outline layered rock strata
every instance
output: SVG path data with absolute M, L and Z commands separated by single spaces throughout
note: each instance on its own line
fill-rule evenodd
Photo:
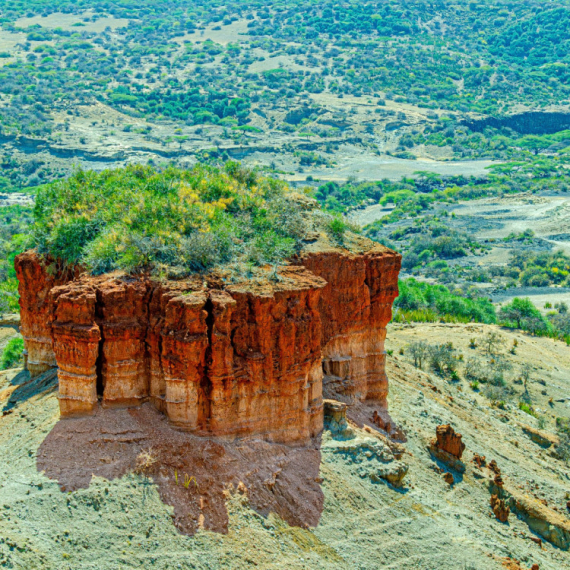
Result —
M 352 254 L 342 250 L 306 254 L 281 271 L 279 282 L 229 284 L 197 276 L 187 280 L 161 282 L 112 274 L 97 277 L 49 271 L 34 252 L 26 252 L 15 260 L 20 284 L 22 331 L 27 348 L 30 373 L 35 375 L 52 366 L 58 367 L 61 416 L 91 413 L 100 401 L 103 406 L 132 406 L 149 400 L 178 427 L 194 432 L 232 438 L 253 435 L 280 442 L 305 442 L 323 429 L 322 393 L 324 377 L 326 391 L 350 400 L 371 398 L 384 405 L 387 392 L 383 344 L 397 285 L 400 256 L 378 245 L 361 254 Z
M 306 253 L 300 262 L 312 272 L 325 280 L 326 284 L 320 296 L 319 307 L 323 323 L 321 342 L 323 358 L 323 390 L 326 397 L 341 399 L 348 403 L 370 399 L 385 405 L 388 391 L 388 383 L 385 371 L 385 351 L 386 325 L 391 319 L 393 302 L 398 293 L 397 284 L 401 258 L 393 252 L 381 246 L 376 246 L 356 255 L 337 251 Z

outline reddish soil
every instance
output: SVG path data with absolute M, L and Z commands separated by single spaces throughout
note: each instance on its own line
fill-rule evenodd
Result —
M 38 450 L 37 467 L 49 477 L 58 481 L 63 492 L 88 487 L 93 475 L 112 480 L 138 469 L 154 479 L 163 501 L 174 507 L 174 522 L 181 532 L 192 535 L 198 528 L 227 533 L 228 517 L 225 504 L 227 492 L 231 486 L 247 493 L 252 507 L 265 517 L 272 510 L 290 524 L 303 527 L 315 527 L 320 520 L 324 498 L 319 482 L 320 453 L 318 440 L 313 440 L 308 447 L 293 447 L 256 440 L 229 443 L 215 438 L 201 438 L 173 429 L 164 415 L 147 403 L 136 409 L 97 409 L 95 416 L 59 420 Z M 144 467 L 145 451 L 150 457 L 149 465 Z

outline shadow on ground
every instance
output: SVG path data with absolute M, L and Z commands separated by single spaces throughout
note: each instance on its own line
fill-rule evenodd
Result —
M 308 447 L 297 448 L 255 440 L 229 443 L 211 438 L 207 439 L 174 430 L 166 418 L 149 404 L 133 409 L 98 409 L 93 417 L 61 419 L 39 447 L 36 467 L 50 478 L 58 481 L 63 492 L 88 487 L 93 475 L 111 480 L 137 470 L 153 478 L 163 501 L 174 507 L 174 522 L 181 532 L 192 535 L 199 528 L 220 532 L 228 532 L 228 516 L 225 502 L 232 487 L 247 492 L 251 507 L 264 516 L 274 511 L 292 526 L 317 527 L 323 510 L 324 496 L 320 486 L 319 471 L 321 459 L 320 440 L 316 440 Z
M 33 397 L 42 393 L 47 393 L 56 390 L 58 383 L 57 370 L 51 369 L 30 381 L 29 371 L 22 370 L 11 379 L 10 386 L 17 386 L 10 395 L 2 410 L 4 416 L 19 404 L 32 398 Z

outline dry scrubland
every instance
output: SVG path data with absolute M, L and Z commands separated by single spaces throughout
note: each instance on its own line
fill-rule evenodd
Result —
M 507 487 L 543 501 L 561 524 L 569 524 L 566 504 L 570 483 L 569 468 L 525 435 L 523 426 L 537 427 L 537 419 L 519 410 L 492 408 L 486 398 L 472 390 L 466 380 L 452 382 L 412 367 L 404 348 L 412 341 L 451 342 L 468 357 L 469 339 L 497 328 L 483 325 L 390 325 L 388 333 L 390 392 L 390 415 L 406 434 L 405 452 L 401 460 L 409 469 L 400 489 L 369 476 L 371 467 L 382 462 L 368 450 L 386 441 L 370 427 L 373 408 L 363 405 L 351 411 L 353 433 L 345 442 L 326 431 L 314 447 L 302 450 L 250 441 L 233 447 L 213 440 L 206 445 L 204 441 L 172 431 L 173 444 L 165 456 L 155 433 L 169 434 L 165 420 L 144 406 L 139 411 L 109 410 L 92 418 L 60 422 L 54 379 L 30 382 L 18 369 L 0 375 L 1 426 L 0 449 L 4 459 L 0 468 L 0 557 L 6 568 L 110 569 L 121 568 L 322 568 L 499 569 L 518 560 L 522 569 L 538 563 L 541 569 L 557 570 L 570 565 L 570 554 L 543 540 L 541 546 L 531 539 L 539 537 L 512 513 L 506 525 L 496 520 L 489 507 L 488 473 L 473 466 L 473 453 L 497 460 Z M 536 406 L 547 417 L 546 431 L 553 433 L 552 417 L 568 415 L 570 394 L 570 357 L 564 343 L 501 330 L 509 347 L 516 337 L 520 348 L 512 358 L 514 366 L 531 363 L 535 380 L 528 386 Z M 466 472 L 448 484 L 427 449 L 437 425 L 448 422 L 464 436 Z M 145 476 L 139 453 L 155 446 L 154 455 L 169 463 L 169 489 Z M 290 525 L 273 512 L 285 503 L 290 509 L 280 514 L 301 526 Z M 196 517 L 197 527 L 180 532 L 185 517 Z M 15 331 L 2 329 L 2 346 Z M 178 486 L 173 478 L 175 465 L 181 465 Z

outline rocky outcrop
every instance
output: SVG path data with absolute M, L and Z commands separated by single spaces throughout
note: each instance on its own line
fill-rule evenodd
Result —
M 465 449 L 465 445 L 462 441 L 462 435 L 455 432 L 449 424 L 437 426 L 436 431 L 436 437 L 430 443 L 429 450 L 432 455 L 450 467 L 459 472 L 465 472 L 465 464 L 460 460 Z
M 499 128 L 506 127 L 523 134 L 550 134 L 565 130 L 570 128 L 570 113 L 563 111 L 528 111 L 524 112 L 502 117 L 485 117 L 471 120 L 467 120 L 463 122 L 470 130 L 482 132 L 487 127 Z
M 346 418 L 347 404 L 335 400 L 325 399 L 323 400 L 324 408 L 324 420 L 325 428 L 329 430 L 333 436 L 342 436 L 349 433 L 350 429 Z
M 455 432 L 453 428 L 448 424 L 446 425 L 441 425 L 436 427 L 436 439 L 434 443 L 439 449 L 444 451 L 455 457 L 457 459 L 461 459 L 463 452 L 465 449 L 465 445 L 462 441 L 462 435 Z
M 19 283 L 20 307 L 20 329 L 24 339 L 27 356 L 27 366 L 32 378 L 57 365 L 56 361 L 51 333 L 52 311 L 49 296 L 51 290 L 72 278 L 73 275 L 47 261 L 41 262 L 33 252 L 27 252 L 19 256 L 15 266 Z
M 521 519 L 526 522 L 530 529 L 546 540 L 563 550 L 570 550 L 570 522 L 565 516 L 543 504 L 535 498 L 527 495 L 512 486 L 507 486 L 502 482 L 498 485 L 496 479 L 489 482 L 489 489 L 492 494 L 502 500 L 502 504 L 515 513 Z
M 497 519 L 501 522 L 507 522 L 510 512 L 510 508 L 506 504 L 504 499 L 500 499 L 497 494 L 493 494 L 490 499 L 490 504 L 494 514 Z
M 253 435 L 280 442 L 304 442 L 321 431 L 323 424 L 322 398 L 324 369 L 326 391 L 348 401 L 370 399 L 385 407 L 387 381 L 384 369 L 384 337 L 397 287 L 400 256 L 369 241 L 367 252 L 351 253 L 339 249 L 322 254 L 308 253 L 280 272 L 280 281 L 226 285 L 221 279 L 199 276 L 182 281 L 158 281 L 112 274 L 97 277 L 48 271 L 32 251 L 17 257 L 16 266 L 20 283 L 22 326 L 32 376 L 50 367 L 58 365 L 60 409 L 62 416 L 91 413 L 100 401 L 103 406 L 133 406 L 148 400 L 168 416 L 173 424 L 188 431 L 231 438 Z
M 400 257 L 383 247 L 378 245 L 368 250 L 353 254 L 337 251 L 308 253 L 303 256 L 301 263 L 312 272 L 325 280 L 326 284 L 320 296 L 319 307 L 323 323 L 323 331 L 321 340 L 323 359 L 323 391 L 326 397 L 341 399 L 348 403 L 370 399 L 386 404 L 388 385 L 385 370 L 385 357 L 384 343 L 386 336 L 386 326 L 391 319 L 392 303 L 398 293 L 397 282 L 400 266 Z
M 560 442 L 559 437 L 555 435 L 533 427 L 521 424 L 522 431 L 535 443 L 541 447 L 548 449 L 553 446 L 557 446 Z

